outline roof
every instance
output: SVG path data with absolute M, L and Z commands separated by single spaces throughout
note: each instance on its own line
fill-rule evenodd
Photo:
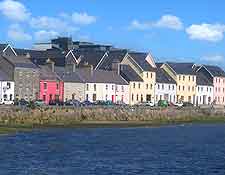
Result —
M 176 81 L 170 76 L 162 69 L 161 68 L 157 68 L 156 75 L 156 82 L 159 83 L 174 84 L 176 84 Z
M 99 69 L 108 70 L 112 70 L 112 64 L 114 61 L 118 61 L 119 63 L 122 62 L 123 58 L 126 56 L 127 52 L 127 50 L 114 50 L 116 51 L 112 51 L 108 52 L 108 56 L 106 57 L 105 58 L 101 63 L 98 68 Z
M 207 86 L 213 86 L 213 82 L 210 81 L 203 73 L 199 72 L 197 72 L 196 84 L 198 85 Z
M 43 80 L 49 80 L 56 81 L 61 79 L 60 76 L 57 75 L 57 73 L 52 71 L 51 68 L 47 67 L 49 66 L 47 65 L 43 66 L 39 66 L 40 70 L 40 79 Z
M 64 81 L 65 82 L 70 82 L 89 83 L 107 83 L 111 84 L 111 83 L 115 84 L 126 85 L 128 84 L 121 76 L 117 74 L 118 73 L 113 71 L 95 70 L 89 70 L 89 71 L 86 69 L 78 69 L 74 72 L 70 73 L 60 72 L 58 72 L 58 74 Z
M 194 70 L 192 68 L 194 64 L 195 63 L 179 63 L 171 62 L 167 62 L 168 65 L 178 74 L 193 75 L 195 75 L 196 74 Z
M 128 82 L 134 81 L 137 82 L 143 82 L 143 80 L 132 68 L 128 65 L 120 65 L 120 75 Z
M 25 49 L 15 49 L 18 55 L 24 55 L 22 56 L 29 54 L 30 58 L 30 60 L 34 63 L 38 65 L 45 65 L 47 59 L 52 59 L 50 60 L 54 61 L 56 66 L 64 66 L 65 64 L 65 57 L 68 52 L 62 51 L 56 49 L 52 49 L 44 51 L 33 50 Z
M 91 65 L 95 68 L 106 53 L 107 52 L 102 51 L 88 50 L 74 50 L 73 52 L 76 57 L 79 58 L 79 57 L 81 58 L 80 65 L 82 65 L 86 64 Z
M 1 70 L 0 71 L 0 81 L 12 81 L 6 73 Z
M 141 68 L 145 71 L 156 71 L 156 69 L 151 66 L 147 61 L 146 59 L 148 55 L 148 53 L 134 52 L 129 52 L 129 54 Z
M 2 51 L 6 48 L 8 44 L 0 44 L 0 51 Z
M 36 65 L 32 63 L 29 59 L 24 56 L 10 56 L 4 55 L 3 57 L 7 60 L 13 65 L 16 67 L 23 68 L 29 68 L 36 69 L 37 67 Z
M 225 73 L 223 69 L 222 69 L 218 66 L 208 65 L 204 65 L 205 68 L 215 77 L 225 77 Z

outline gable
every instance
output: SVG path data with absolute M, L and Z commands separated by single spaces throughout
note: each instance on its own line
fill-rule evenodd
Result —
M 177 78 L 176 77 L 177 75 L 173 69 L 167 64 L 163 64 L 161 67 L 164 71 L 176 81 Z
M 77 58 L 75 56 L 72 52 L 71 50 L 66 56 L 65 59 L 65 63 L 66 65 L 71 64 L 78 64 Z
M 151 54 L 148 54 L 146 58 L 146 61 L 154 68 L 156 68 L 157 67 L 155 63 L 154 59 Z
M 9 45 L 7 45 L 3 51 L 4 54 L 8 56 L 17 56 L 17 54 L 13 48 Z

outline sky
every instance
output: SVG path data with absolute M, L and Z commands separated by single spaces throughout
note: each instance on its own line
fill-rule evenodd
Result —
M 51 0 L 0 0 L 0 19 L 1 23 L 0 32 L 0 43 L 9 43 L 15 47 L 26 48 L 31 48 L 33 43 L 38 42 L 45 42 L 52 38 L 60 36 L 72 36 L 74 40 L 88 41 L 106 44 L 111 44 L 117 47 L 126 48 L 138 51 L 150 52 L 157 61 L 174 61 L 191 62 L 209 64 L 216 64 L 222 66 L 225 70 L 225 12 L 224 14 L 225 0 L 219 0 L 215 1 L 209 0 L 191 0 L 187 1 L 175 0 L 117 0 L 65 0 L 61 1 Z

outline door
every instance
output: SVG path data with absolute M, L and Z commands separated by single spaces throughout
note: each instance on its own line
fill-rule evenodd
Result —
M 113 104 L 115 100 L 115 96 L 113 95 L 112 95 L 112 100 Z

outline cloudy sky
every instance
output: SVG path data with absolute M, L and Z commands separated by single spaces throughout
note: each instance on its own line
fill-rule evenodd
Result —
M 189 61 L 194 61 L 198 63 L 205 63 L 222 65 L 225 69 L 225 13 L 224 15 L 225 0 L 219 0 L 215 1 L 209 0 L 190 0 L 188 1 L 174 0 L 167 1 L 163 0 L 107 0 L 65 0 L 61 1 L 47 0 L 43 1 L 39 0 L 22 0 L 18 1 L 12 0 L 0 0 L 0 19 L 1 23 L 0 32 L 0 42 L 6 42 L 18 47 L 31 47 L 33 42 L 39 42 L 48 41 L 50 38 L 60 36 L 72 36 L 74 40 L 93 41 L 141 51 L 146 51 L 150 52 L 160 61 L 168 60 Z

